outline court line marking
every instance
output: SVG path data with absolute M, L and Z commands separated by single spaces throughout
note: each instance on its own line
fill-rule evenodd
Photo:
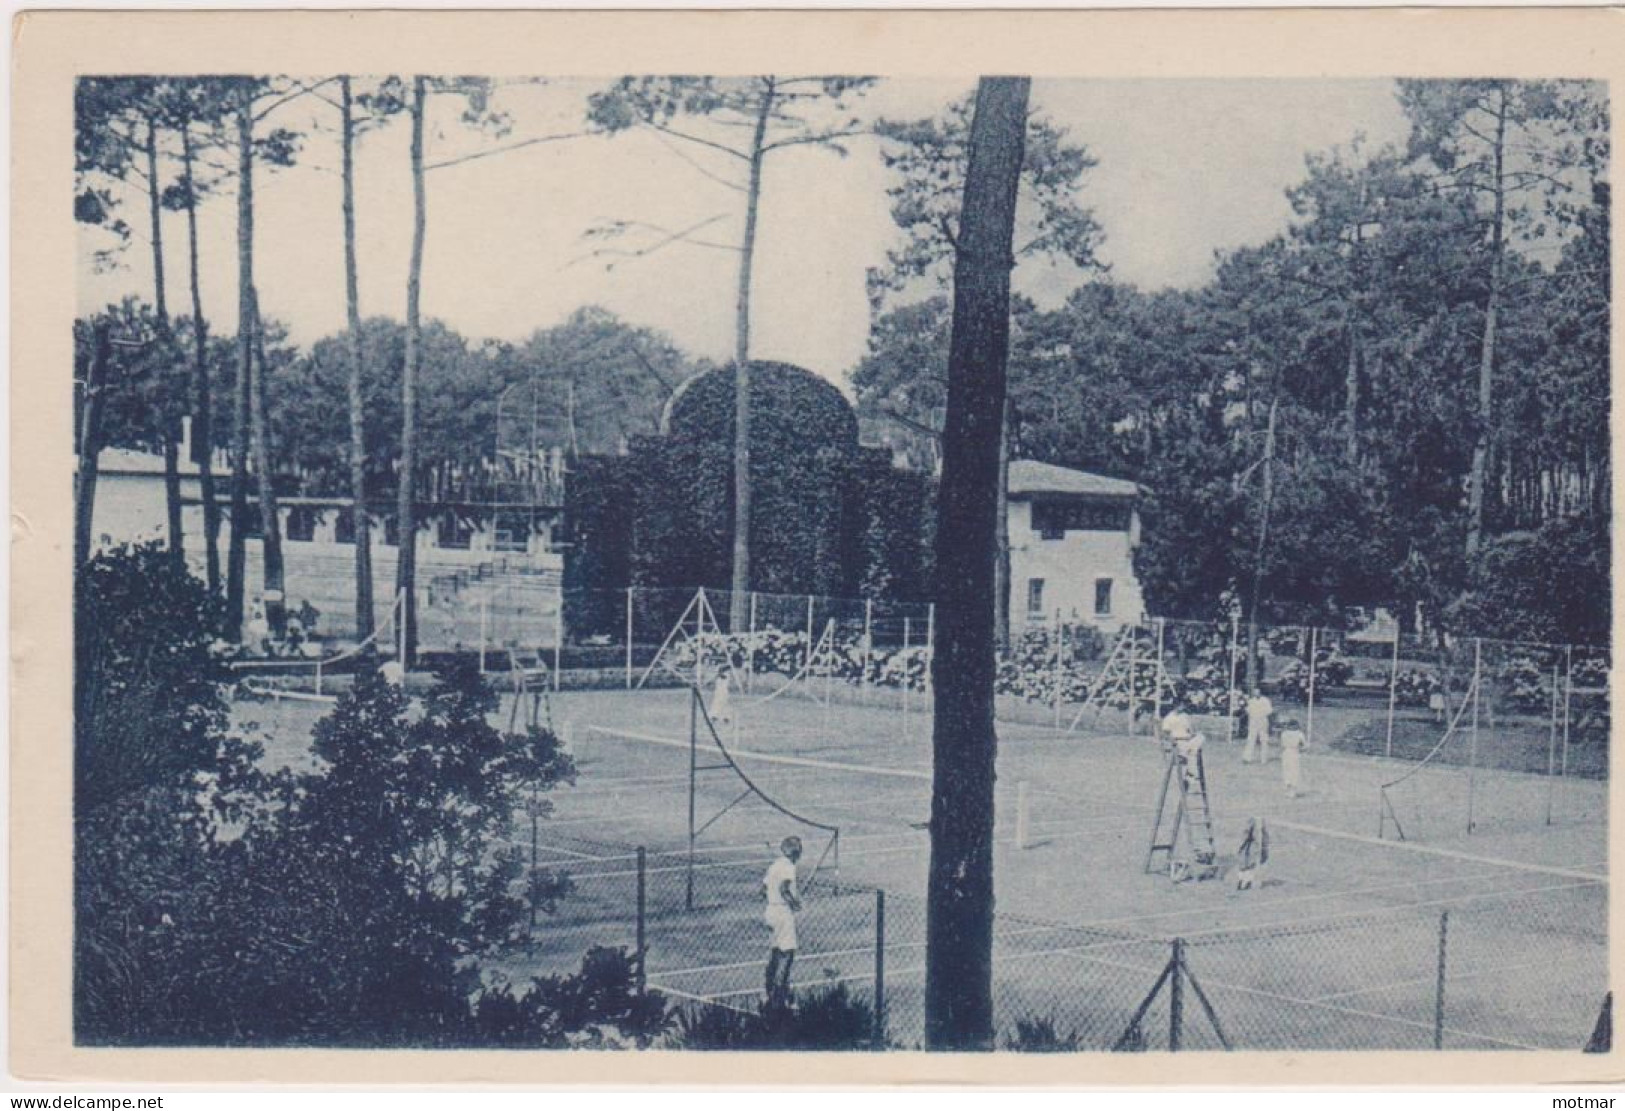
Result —
M 930 772 L 883 766 L 858 764 L 770 754 L 748 750 L 731 750 L 735 757 L 759 760 L 766 762 L 790 765 L 930 781 L 932 777 Z M 688 749 L 689 742 L 636 731 L 590 726 L 592 732 L 631 738 L 669 747 Z M 707 744 L 697 744 L 697 749 L 721 754 L 720 748 Z
M 1488 856 L 1404 841 L 1394 841 L 1281 819 L 1271 819 L 1272 824 L 1279 827 L 1326 837 L 1387 848 L 1527 871 L 1540 872 L 1557 876 L 1605 884 L 1609 882 L 1609 875 Z

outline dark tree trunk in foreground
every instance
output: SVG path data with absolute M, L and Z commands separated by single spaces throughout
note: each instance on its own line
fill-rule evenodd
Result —
M 423 147 L 426 82 L 422 76 L 414 78 L 411 108 L 411 149 L 410 154 L 414 204 L 414 222 L 407 290 L 405 352 L 402 379 L 402 423 L 397 504 L 398 534 L 397 591 L 403 595 L 404 656 L 402 666 L 409 666 L 416 654 L 415 559 L 415 428 L 416 382 L 421 357 L 420 288 L 426 225 L 426 210 Z
M 216 502 L 213 471 L 212 388 L 207 351 L 206 327 L 202 309 L 199 272 L 196 186 L 194 176 L 194 157 L 189 122 L 182 125 L 183 169 L 188 227 L 189 268 L 192 318 L 194 368 L 193 461 L 198 465 L 200 497 L 202 501 L 207 583 L 211 595 L 217 596 L 220 589 L 220 572 L 218 546 L 219 508 Z
M 969 140 L 969 157 L 954 275 L 954 302 L 936 547 L 932 839 L 928 897 L 926 989 L 926 1046 L 934 1050 L 985 1050 L 993 1048 L 992 1005 L 993 844 L 996 737 L 994 727 L 996 514 L 1004 408 L 1014 214 L 1023 152 L 1029 79 L 984 77 L 979 84 Z
M 254 317 L 252 280 L 253 142 L 253 85 L 245 81 L 238 90 L 237 112 L 239 168 L 238 173 L 238 304 L 237 371 L 232 438 L 231 522 L 228 553 L 225 628 L 226 640 L 240 641 L 244 614 L 246 558 L 246 524 L 248 512 L 248 457 L 251 449 L 249 432 L 253 350 L 252 335 Z
M 341 79 L 342 99 L 342 142 L 343 214 L 348 340 L 350 359 L 348 382 L 348 399 L 351 441 L 350 450 L 350 468 L 355 556 L 354 570 L 356 586 L 355 633 L 358 640 L 364 640 L 373 634 L 374 609 L 369 520 L 365 487 L 366 469 L 363 398 L 364 366 L 357 270 L 353 151 L 355 129 L 351 78 L 346 76 Z

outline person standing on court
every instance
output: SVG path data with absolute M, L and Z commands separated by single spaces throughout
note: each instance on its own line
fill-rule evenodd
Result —
M 1267 762 L 1269 757 L 1270 717 L 1274 710 L 1271 701 L 1260 689 L 1250 696 L 1246 704 L 1247 736 L 1242 758 L 1243 764 L 1255 762 Z
M 765 981 L 767 1006 L 771 1007 L 788 1006 L 790 999 L 790 974 L 797 946 L 795 915 L 802 909 L 797 884 L 796 864 L 802 853 L 802 843 L 798 837 L 789 836 L 782 841 L 779 855 L 768 868 L 763 881 L 767 904 L 763 920 L 772 932 Z
M 1288 797 L 1296 798 L 1302 785 L 1300 755 L 1308 740 L 1295 718 L 1288 718 L 1283 723 L 1280 739 L 1281 745 L 1281 759 L 1284 788 Z
M 713 691 L 709 712 L 709 716 L 714 724 L 726 724 L 732 720 L 731 703 L 731 679 L 729 670 L 725 667 L 718 672 Z

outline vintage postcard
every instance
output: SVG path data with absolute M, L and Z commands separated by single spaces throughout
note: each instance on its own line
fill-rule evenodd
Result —
M 1619 1079 L 1612 1038 L 1612 95 L 1625 58 L 1617 10 L 1613 11 L 25 13 L 14 22 L 11 1070 L 25 1080 L 488 1084 L 1498 1084 Z

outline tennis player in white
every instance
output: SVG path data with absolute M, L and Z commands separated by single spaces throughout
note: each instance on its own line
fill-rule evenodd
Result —
M 796 864 L 802 853 L 802 843 L 798 837 L 789 836 L 781 843 L 780 854 L 768 868 L 763 880 L 764 892 L 767 904 L 763 919 L 772 931 L 765 983 L 768 1006 L 787 1006 L 790 998 L 790 975 L 797 945 L 795 915 L 801 908 L 797 885 Z

